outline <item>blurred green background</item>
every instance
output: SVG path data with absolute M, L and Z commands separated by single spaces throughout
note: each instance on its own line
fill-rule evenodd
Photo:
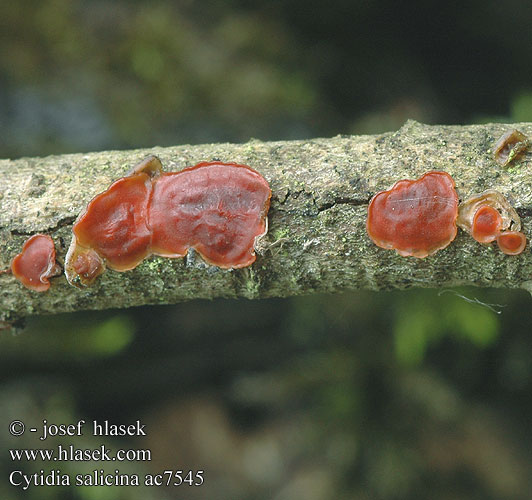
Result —
M 530 500 L 532 493 L 532 349 L 530 297 L 520 291 L 466 290 L 446 293 L 424 290 L 377 294 L 365 292 L 284 300 L 192 302 L 178 305 L 31 318 L 27 330 L 17 337 L 5 332 L 0 336 L 0 498 L 5 499 L 127 499 L 314 500 L 343 499 Z M 428 123 L 471 123 L 487 121 L 532 121 L 532 3 L 518 0 L 454 2 L 417 1 L 270 1 L 230 0 L 223 2 L 17 0 L 0 4 L 0 158 L 189 143 L 307 138 L 345 133 L 376 133 L 397 129 L 409 117 Z M 12 438 L 6 430 L 14 418 L 35 426 L 44 419 L 57 423 L 75 423 L 80 419 L 129 423 L 141 418 L 149 436 L 125 439 L 82 437 L 49 439 L 44 447 L 73 444 L 80 448 L 150 448 L 152 462 L 90 463 L 12 463 L 7 449 L 44 446 L 33 434 Z M 35 487 L 22 491 L 7 484 L 10 470 L 21 469 L 31 473 L 55 468 L 72 475 L 98 469 L 143 475 L 168 469 L 205 470 L 204 486 L 171 488 Z M 466 301 L 462 296 L 495 305 L 491 308 Z

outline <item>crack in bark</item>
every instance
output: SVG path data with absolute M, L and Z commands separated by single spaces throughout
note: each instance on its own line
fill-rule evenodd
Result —
M 62 228 L 69 226 L 73 224 L 77 218 L 77 216 L 69 216 L 60 218 L 54 226 L 51 226 L 41 231 L 43 233 L 53 233 Z M 23 231 L 16 229 L 10 230 L 11 236 L 31 236 L 38 233 L 35 231 Z
M 316 204 L 318 213 L 328 210 L 338 205 L 342 205 L 361 206 L 368 205 L 371 198 L 364 199 L 343 197 L 336 198 L 331 202 L 324 203 L 320 205 Z

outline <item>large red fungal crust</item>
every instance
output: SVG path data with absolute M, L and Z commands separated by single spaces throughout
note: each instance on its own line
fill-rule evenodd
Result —
M 259 173 L 249 167 L 232 163 L 211 162 L 201 163 L 178 172 L 163 173 L 159 158 L 149 157 L 141 162 L 128 177 L 117 180 L 104 192 L 95 197 L 73 227 L 74 237 L 66 257 L 65 270 L 68 281 L 73 284 L 90 285 L 105 269 L 106 265 L 115 271 L 126 271 L 134 268 L 150 253 L 166 257 L 183 257 L 192 247 L 209 263 L 222 268 L 241 268 L 249 265 L 255 261 L 255 241 L 267 232 L 267 216 L 271 195 L 268 183 Z
M 55 247 L 52 239 L 49 235 L 37 234 L 27 240 L 24 244 L 21 252 L 12 259 L 11 266 L 11 271 L 14 277 L 18 280 L 26 287 L 32 290 L 40 292 L 47 291 L 50 287 L 49 277 L 50 278 L 59 274 L 60 270 L 55 261 Z
M 517 255 L 523 252 L 526 246 L 526 236 L 522 232 L 514 231 L 505 231 L 500 233 L 497 237 L 497 242 L 499 247 L 502 252 L 508 255 Z
M 271 193 L 268 183 L 261 175 L 247 166 L 229 163 L 209 162 L 187 168 L 179 172 L 162 174 L 154 184 L 148 219 L 152 234 L 152 253 L 169 257 L 183 257 L 190 248 L 194 248 L 209 263 L 222 268 L 239 268 L 247 266 L 255 261 L 254 243 L 257 238 L 265 234 L 267 230 L 266 219 Z
M 457 234 L 456 220 L 458 211 L 458 200 L 454 181 L 450 175 L 444 172 L 430 171 L 417 180 L 400 180 L 389 190 L 378 193 L 371 200 L 368 208 L 367 229 L 368 235 L 377 246 L 388 249 L 394 249 L 402 256 L 426 257 L 449 245 Z

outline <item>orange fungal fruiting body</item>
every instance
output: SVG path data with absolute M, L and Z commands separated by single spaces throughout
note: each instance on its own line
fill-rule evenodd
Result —
M 246 166 L 216 162 L 209 162 L 190 167 L 178 172 L 162 174 L 154 184 L 148 219 L 152 234 L 152 253 L 163 256 L 174 257 L 183 257 L 190 247 L 196 249 L 206 261 L 221 268 L 239 268 L 248 266 L 255 261 L 255 240 L 265 234 L 267 230 L 266 214 L 268 210 L 271 192 L 267 182 L 260 174 Z
M 388 249 L 394 249 L 402 256 L 426 257 L 449 245 L 457 234 L 456 221 L 458 210 L 458 200 L 454 181 L 450 175 L 444 172 L 430 171 L 417 180 L 400 180 L 390 190 L 377 193 L 371 200 L 368 208 L 367 231 L 371 239 L 377 246 Z
M 67 258 L 65 266 L 65 271 L 68 276 L 74 273 L 74 274 L 78 276 L 81 283 L 85 285 L 92 283 L 97 277 L 105 271 L 105 262 L 94 250 L 82 247 L 76 244 L 70 248 L 73 248 L 72 252 L 67 253 Z
M 517 255 L 523 252 L 526 246 L 526 236 L 522 232 L 514 231 L 505 231 L 500 233 L 497 237 L 497 241 L 498 245 L 502 252 L 508 255 Z
M 502 227 L 502 218 L 499 212 L 494 208 L 488 205 L 482 205 L 476 212 L 473 219 L 471 234 L 475 240 L 481 243 L 489 243 L 495 241 Z
M 472 234 L 475 216 L 480 209 L 485 206 L 491 207 L 499 212 L 502 221 L 500 229 L 503 231 L 509 229 L 520 231 L 521 227 L 521 221 L 519 216 L 515 210 L 505 197 L 499 192 L 495 190 L 487 190 L 482 193 L 471 197 L 460 204 L 459 209 L 459 214 L 457 220 L 457 225 L 467 232 Z
M 40 292 L 47 291 L 50 287 L 49 278 L 59 275 L 61 271 L 55 260 L 55 249 L 53 241 L 49 235 L 37 234 L 27 240 L 24 244 L 21 252 L 12 259 L 11 266 L 11 271 L 14 277 L 18 280 L 26 287 L 32 290 Z
M 134 268 L 146 257 L 152 254 L 168 257 L 182 257 L 193 247 L 207 262 L 222 268 L 238 268 L 250 265 L 255 259 L 254 243 L 267 232 L 267 215 L 271 194 L 268 183 L 259 173 L 247 166 L 220 162 L 201 163 L 178 172 L 163 173 L 159 159 L 153 156 L 142 161 L 129 176 L 118 180 L 91 201 L 74 226 L 74 237 L 68 252 L 65 267 L 67 278 L 71 284 L 89 285 L 107 266 L 116 271 L 126 271 Z
M 502 194 L 495 190 L 488 190 L 478 195 L 474 195 L 460 205 L 457 223 L 464 231 L 469 232 L 479 243 L 490 243 L 496 239 L 499 247 L 506 255 L 518 255 L 523 251 L 526 245 L 526 236 L 521 232 L 521 220 L 516 211 Z
M 148 201 L 151 189 L 151 179 L 146 173 L 138 173 L 115 181 L 105 192 L 96 196 L 89 204 L 84 214 L 74 225 L 73 231 L 79 245 L 87 249 L 92 248 L 106 261 L 108 267 L 118 271 L 125 271 L 133 268 L 148 255 L 151 238 L 151 234 L 147 224 L 147 217 Z

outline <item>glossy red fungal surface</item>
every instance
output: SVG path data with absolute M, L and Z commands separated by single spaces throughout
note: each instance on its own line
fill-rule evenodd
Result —
M 115 182 L 104 192 L 95 197 L 73 227 L 74 236 L 65 260 L 65 273 L 70 284 L 90 285 L 107 267 L 119 271 L 133 270 L 146 256 L 153 254 L 168 257 L 182 257 L 193 247 L 206 262 L 222 268 L 238 268 L 247 266 L 255 261 L 255 241 L 266 233 L 271 191 L 267 182 L 258 172 L 244 165 L 217 162 L 201 163 L 178 172 L 163 173 L 159 158 L 149 157 L 138 164 L 130 175 Z
M 395 249 L 400 255 L 424 258 L 449 245 L 457 234 L 456 220 L 458 212 L 458 197 L 454 188 L 455 184 L 451 176 L 444 172 L 431 171 L 425 174 L 417 180 L 400 180 L 389 190 L 378 193 L 371 200 L 368 208 L 367 231 L 371 239 L 377 246 L 388 249 Z
M 55 261 L 55 249 L 53 241 L 51 237 L 43 234 L 37 234 L 28 239 L 24 244 L 21 252 L 13 258 L 11 265 L 11 272 L 24 286 L 35 291 L 42 292 L 47 291 L 50 287 L 49 278 L 58 275 L 60 270 Z
M 520 217 L 504 195 L 498 191 L 490 189 L 480 194 L 472 196 L 460 204 L 459 209 L 459 214 L 457 220 L 457 225 L 472 235 L 474 218 L 481 207 L 488 206 L 494 209 L 500 214 L 501 218 L 502 224 L 500 229 L 504 231 L 510 229 L 514 231 L 520 231 L 521 227 Z
M 117 180 L 104 192 L 95 197 L 89 204 L 85 212 L 75 224 L 73 230 L 77 242 L 81 247 L 94 249 L 105 260 L 110 268 L 119 271 L 125 271 L 136 267 L 140 261 L 148 255 L 151 238 L 151 233 L 147 225 L 147 210 L 149 197 L 151 189 L 151 181 L 149 175 L 145 173 L 137 173 L 130 176 Z
M 523 252 L 526 246 L 526 236 L 522 232 L 514 231 L 504 231 L 498 235 L 497 240 L 498 245 L 502 252 L 508 255 L 517 255 Z
M 154 183 L 148 218 L 152 234 L 152 252 L 161 256 L 174 257 L 184 256 L 190 247 L 196 249 L 207 262 L 222 268 L 239 268 L 247 266 L 255 261 L 254 243 L 257 238 L 265 234 L 267 230 L 266 214 L 268 210 L 271 193 L 268 183 L 259 173 L 246 166 L 216 162 L 202 163 L 179 172 L 162 174 Z
M 481 243 L 489 243 L 495 241 L 503 225 L 503 220 L 499 212 L 494 207 L 487 205 L 483 205 L 476 212 L 473 219 L 471 234 L 475 240 Z

